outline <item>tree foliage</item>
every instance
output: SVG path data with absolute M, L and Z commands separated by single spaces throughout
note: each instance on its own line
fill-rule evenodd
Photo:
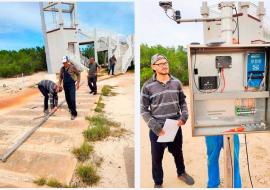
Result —
M 140 47 L 140 57 L 141 79 L 141 87 L 145 81 L 149 79 L 150 79 L 154 72 L 152 70 L 150 64 L 151 66 L 151 57 L 155 54 L 160 54 L 164 55 L 168 58 L 169 62 L 170 74 L 179 79 L 183 84 L 184 85 L 188 85 L 188 71 L 187 54 L 183 47 L 181 46 L 176 47 L 178 48 L 170 47 L 164 47 L 160 45 L 153 46 L 149 46 L 146 44 L 142 44 Z
M 47 69 L 46 60 L 45 48 L 44 47 L 29 48 L 21 49 L 18 51 L 14 51 L 1 50 L 0 53 L 0 77 L 12 77 L 23 74 L 28 75 L 38 71 L 42 71 Z
M 88 58 L 96 56 L 95 55 L 94 48 L 93 44 L 90 44 L 86 45 L 86 47 L 81 48 L 82 55 Z

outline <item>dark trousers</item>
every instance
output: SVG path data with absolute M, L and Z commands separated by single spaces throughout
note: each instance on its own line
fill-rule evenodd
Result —
M 109 67 L 108 73 L 109 75 L 112 70 L 112 75 L 114 75 L 114 72 L 115 64 L 111 64 Z
M 88 77 L 88 85 L 91 91 L 96 92 L 97 92 L 97 83 L 96 85 L 97 80 L 97 76 L 92 76 Z
M 43 94 L 44 98 L 44 110 L 47 110 L 48 108 L 48 100 L 49 98 L 47 90 L 42 86 L 40 85 L 38 85 L 38 87 L 41 93 Z
M 165 148 L 168 147 L 168 151 L 173 155 L 177 171 L 178 176 L 184 173 L 185 172 L 185 168 L 182 150 L 182 131 L 180 127 L 173 142 L 167 143 L 159 143 L 157 142 L 158 136 L 154 134 L 151 130 L 149 134 L 151 143 L 152 164 L 152 176 L 155 183 L 155 184 L 160 185 L 163 183 L 163 173 L 162 162 Z
M 70 85 L 66 86 L 64 84 L 64 88 L 66 101 L 68 105 L 68 107 L 70 111 L 73 116 L 77 116 L 76 105 L 76 94 L 75 83 L 74 85 Z

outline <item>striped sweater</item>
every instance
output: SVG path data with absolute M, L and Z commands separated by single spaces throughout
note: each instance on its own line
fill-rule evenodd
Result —
M 187 105 L 185 100 L 186 96 L 183 92 L 181 82 L 177 79 L 170 75 L 170 80 L 166 84 L 159 82 L 156 78 L 155 74 L 151 79 L 145 82 L 142 88 L 141 93 L 141 114 L 144 120 L 147 124 L 150 129 L 157 135 L 159 134 L 164 124 L 166 119 L 180 119 L 184 122 L 186 122 L 188 118 L 188 110 Z
M 38 85 L 44 87 L 45 91 L 46 89 L 46 94 L 47 92 L 49 96 L 50 108 L 52 109 L 56 106 L 58 105 L 58 97 L 57 93 L 55 89 L 56 89 L 56 85 L 53 81 L 47 80 L 43 80 L 39 82 Z

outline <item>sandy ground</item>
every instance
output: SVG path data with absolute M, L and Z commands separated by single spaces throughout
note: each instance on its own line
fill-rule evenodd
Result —
M 44 79 L 48 79 L 52 77 L 46 72 L 39 72 L 32 75 L 16 77 L 12 78 L 0 78 L 0 97 L 1 99 L 6 97 L 7 95 L 10 96 L 14 95 L 27 89 L 34 86 L 36 84 L 40 81 Z
M 101 81 L 98 85 L 108 85 L 115 86 L 113 91 L 117 93 L 117 96 L 103 97 L 103 101 L 105 104 L 105 108 L 104 110 L 107 116 L 115 121 L 120 122 L 122 127 L 129 131 L 120 138 L 110 137 L 103 141 L 95 143 L 95 151 L 97 155 L 101 156 L 104 160 L 101 166 L 98 171 L 100 176 L 101 176 L 101 180 L 98 185 L 93 187 L 100 187 L 121 188 L 134 187 L 134 74 L 128 73 L 127 74 L 118 76 L 107 80 Z
M 56 78 L 52 75 L 50 75 L 46 72 L 39 72 L 32 75 L 27 76 L 23 76 L 11 78 L 0 78 L 0 109 L 10 109 L 23 104 L 25 102 L 34 97 L 38 95 L 39 93 L 38 89 L 36 88 L 35 87 L 37 83 L 44 79 L 49 79 L 53 80 Z
M 188 186 L 177 179 L 174 161 L 172 155 L 166 150 L 163 158 L 164 180 L 164 187 L 170 188 L 205 187 L 207 186 L 207 162 L 205 141 L 205 137 L 191 137 L 191 131 L 190 118 L 186 125 L 182 127 L 183 133 L 183 151 L 186 169 L 186 171 L 194 177 L 196 183 L 192 186 Z M 270 187 L 270 149 L 267 147 L 270 142 L 270 133 L 258 133 L 256 134 L 248 134 L 247 137 L 248 148 L 250 165 L 251 175 L 254 187 Z M 141 119 L 141 183 L 141 187 L 147 188 L 149 187 L 153 187 L 153 183 L 151 171 L 151 159 L 149 134 L 149 130 L 142 118 Z M 240 169 L 242 180 L 242 187 L 247 188 L 251 187 L 249 179 L 246 159 L 244 135 L 239 135 L 240 139 Z M 223 151 L 221 151 L 220 158 L 221 187 L 223 187 L 224 170 L 223 161 Z M 187 102 L 189 106 L 189 91 L 187 87 L 185 87 L 185 93 L 187 96 Z

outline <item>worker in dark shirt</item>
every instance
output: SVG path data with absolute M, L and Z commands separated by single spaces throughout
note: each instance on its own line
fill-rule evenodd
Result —
M 80 86 L 80 73 L 78 69 L 69 61 L 69 57 L 68 56 L 64 56 L 62 60 L 63 65 L 61 69 L 60 68 L 59 86 L 61 86 L 63 80 L 63 86 L 64 88 L 66 101 L 68 105 L 69 110 L 71 114 L 71 120 L 73 120 L 77 117 L 76 104 L 76 89 L 78 90 Z
M 88 74 L 88 85 L 90 89 L 90 95 L 92 92 L 94 96 L 95 95 L 97 94 L 97 74 L 100 70 L 100 65 L 96 62 L 95 61 L 95 60 L 92 56 L 89 61 L 88 68 L 89 69 Z
M 114 54 L 109 60 L 109 65 L 108 74 L 109 76 L 111 71 L 113 76 L 114 74 L 114 70 L 117 60 Z
M 45 115 L 49 114 L 48 103 L 48 99 L 50 102 L 50 106 L 51 110 L 57 109 L 58 101 L 58 97 L 57 93 L 62 91 L 62 88 L 57 85 L 53 81 L 47 80 L 43 80 L 38 83 L 38 87 L 41 93 L 43 94 L 44 98 L 44 113 Z

